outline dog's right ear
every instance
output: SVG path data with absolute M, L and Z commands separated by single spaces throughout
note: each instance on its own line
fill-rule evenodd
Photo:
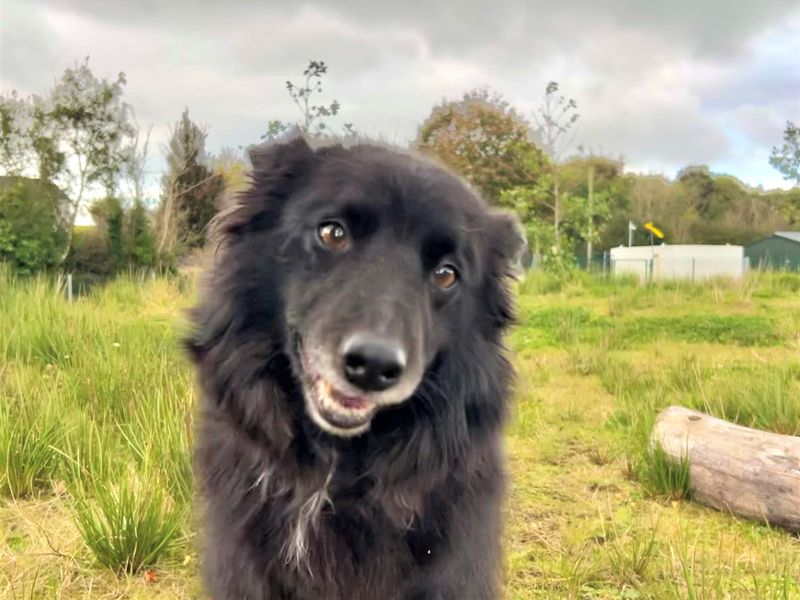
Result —
M 276 140 L 267 142 L 250 148 L 248 152 L 252 168 L 250 186 L 244 191 L 233 196 L 215 217 L 213 225 L 214 236 L 219 241 L 236 236 L 247 231 L 269 227 L 276 219 L 285 201 L 300 188 L 319 162 L 319 158 L 309 145 L 302 133 L 296 126 Z
M 314 152 L 300 129 L 293 125 L 289 130 L 277 138 L 249 148 L 248 153 L 250 161 L 253 167 L 253 174 L 254 178 L 261 176 L 279 173 L 291 176 L 292 167 L 296 167 L 313 158 Z

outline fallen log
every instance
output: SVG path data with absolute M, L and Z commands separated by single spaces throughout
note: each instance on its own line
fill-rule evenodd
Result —
M 693 499 L 703 504 L 744 517 L 767 522 L 800 533 L 800 437 L 784 435 L 748 428 L 696 411 L 671 405 L 658 416 L 652 435 L 653 442 L 660 444 L 667 456 L 675 460 L 688 459 L 690 471 L 690 490 Z

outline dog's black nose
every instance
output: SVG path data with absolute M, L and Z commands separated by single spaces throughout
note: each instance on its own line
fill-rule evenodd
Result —
M 351 336 L 345 342 L 343 346 L 344 373 L 348 381 L 364 391 L 382 391 L 388 389 L 398 382 L 405 369 L 406 364 L 405 353 L 402 348 L 397 342 L 368 334 L 359 333 Z

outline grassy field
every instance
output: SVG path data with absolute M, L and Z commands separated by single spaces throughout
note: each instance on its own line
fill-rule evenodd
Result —
M 516 600 L 540 598 L 699 599 L 747 598 L 800 599 L 800 539 L 785 532 L 699 507 L 688 500 L 685 467 L 666 462 L 645 443 L 656 413 L 669 404 L 692 406 L 751 426 L 800 435 L 800 275 L 753 274 L 743 281 L 643 286 L 582 277 L 565 285 L 536 275 L 519 285 L 520 324 L 508 340 L 519 372 L 514 413 L 507 440 L 511 474 L 506 513 L 506 598 Z M 189 369 L 176 347 L 182 312 L 191 302 L 192 286 L 183 280 L 124 278 L 68 305 L 45 280 L 18 282 L 0 273 L 0 598 L 200 598 L 191 472 L 193 382 Z

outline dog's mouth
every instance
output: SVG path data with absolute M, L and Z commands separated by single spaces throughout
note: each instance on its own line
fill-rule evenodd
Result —
M 305 388 L 307 406 L 312 417 L 322 429 L 337 435 L 348 436 L 358 435 L 368 428 L 373 415 L 377 407 L 375 402 L 364 396 L 355 396 L 344 393 L 334 388 L 333 384 L 320 378 Z
M 359 435 L 368 429 L 372 418 L 377 409 L 377 403 L 365 395 L 354 394 L 337 388 L 335 384 L 323 376 L 303 349 L 302 340 L 296 333 L 293 337 L 293 351 L 299 359 L 302 371 L 302 383 L 307 411 L 312 420 L 323 430 L 334 435 L 349 437 Z

